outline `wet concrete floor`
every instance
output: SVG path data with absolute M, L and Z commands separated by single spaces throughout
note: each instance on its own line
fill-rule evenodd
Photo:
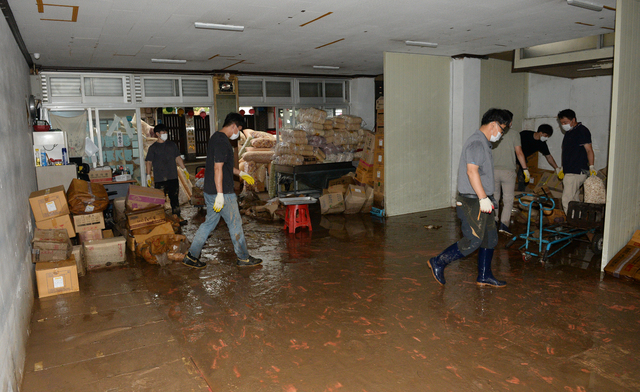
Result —
M 640 391 L 640 285 L 605 276 L 601 281 L 600 260 L 582 243 L 572 244 L 544 265 L 536 259 L 524 261 L 516 247 L 504 249 L 504 236 L 495 252 L 493 266 L 496 276 L 509 282 L 505 289 L 477 288 L 475 254 L 446 268 L 447 285 L 441 288 L 432 277 L 425 261 L 461 237 L 453 208 L 379 220 L 367 215 L 321 217 L 312 207 L 313 231 L 287 235 L 282 229 L 283 223 L 264 224 L 245 217 L 244 227 L 251 255 L 264 259 L 263 266 L 238 270 L 228 232 L 222 223 L 211 236 L 202 255 L 209 265 L 203 270 L 190 270 L 178 263 L 161 267 L 134 260 L 129 267 L 92 272 L 81 279 L 81 292 L 35 301 L 22 391 L 328 391 Z M 184 231 L 190 239 L 197 226 L 189 224 Z M 183 212 L 183 216 L 192 216 L 195 208 Z M 425 225 L 443 226 L 438 229 L 425 229 Z

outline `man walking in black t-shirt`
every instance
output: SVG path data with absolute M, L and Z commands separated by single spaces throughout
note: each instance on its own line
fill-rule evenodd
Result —
M 229 113 L 226 118 L 221 129 L 213 134 L 209 139 L 205 171 L 204 195 L 207 212 L 206 220 L 200 226 L 195 234 L 189 251 L 183 260 L 183 264 L 190 267 L 200 269 L 206 267 L 206 263 L 198 259 L 209 235 L 215 228 L 222 217 L 227 224 L 237 258 L 236 265 L 240 267 L 260 265 L 262 260 L 249 255 L 243 230 L 241 217 L 234 188 L 233 174 L 237 175 L 251 185 L 255 180 L 248 174 L 234 167 L 234 153 L 230 141 L 237 139 L 244 125 L 244 118 L 238 113 Z
M 159 124 L 153 129 L 158 140 L 149 147 L 145 160 L 146 162 L 147 184 L 151 187 L 152 178 L 151 173 L 153 167 L 153 176 L 156 189 L 162 189 L 169 197 L 173 214 L 180 215 L 179 196 L 179 184 L 177 166 L 180 166 L 185 173 L 185 175 L 188 179 L 188 174 L 178 148 L 176 144 L 172 141 L 168 140 L 168 132 L 167 127 L 163 124 Z
M 597 173 L 594 166 L 594 152 L 592 146 L 592 141 L 589 129 L 577 121 L 574 110 L 566 109 L 558 113 L 558 120 L 565 133 L 562 144 L 562 167 L 560 173 L 564 173 L 562 203 L 563 208 L 566 214 L 567 212 L 569 201 L 579 201 L 579 189 L 585 181 L 588 175 L 595 176 Z

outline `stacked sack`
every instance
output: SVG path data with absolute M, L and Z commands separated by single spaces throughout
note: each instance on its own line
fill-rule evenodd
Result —
M 276 139 L 274 135 L 264 132 L 248 129 L 243 131 L 243 137 L 241 140 L 243 147 L 240 151 L 239 169 L 254 177 L 255 183 L 251 185 L 244 182 L 244 191 L 254 191 L 261 192 L 265 191 L 268 178 L 268 167 L 272 161 L 276 144 Z
M 304 108 L 299 110 L 296 118 L 297 120 L 297 124 L 296 129 L 304 131 L 308 136 L 325 136 L 325 121 L 328 114 L 323 110 L 312 108 Z
M 313 156 L 313 147 L 308 144 L 306 131 L 298 129 L 285 129 L 280 132 L 281 142 L 276 145 L 273 160 L 275 164 L 293 166 L 302 165 L 304 162 L 304 156 Z

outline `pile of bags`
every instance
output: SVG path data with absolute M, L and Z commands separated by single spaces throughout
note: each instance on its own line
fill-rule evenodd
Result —
M 254 177 L 255 183 L 251 185 L 243 181 L 244 191 L 252 191 L 261 192 L 265 191 L 268 180 L 268 168 L 274 156 L 274 152 L 276 145 L 276 137 L 268 133 L 249 129 L 245 129 L 241 134 L 240 142 L 242 147 L 239 151 L 239 169 Z

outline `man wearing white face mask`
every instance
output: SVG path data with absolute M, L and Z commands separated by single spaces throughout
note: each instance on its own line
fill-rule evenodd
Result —
M 178 148 L 174 142 L 168 139 L 168 128 L 163 124 L 159 124 L 153 129 L 158 140 L 149 147 L 145 160 L 148 186 L 151 186 L 151 173 L 153 168 L 153 176 L 156 189 L 162 189 L 169 197 L 173 214 L 180 215 L 179 196 L 179 185 L 177 165 L 186 173 L 188 179 L 188 174 Z
M 564 174 L 562 174 L 555 160 L 550 152 L 546 142 L 553 134 L 553 128 L 547 124 L 541 124 L 538 128 L 536 132 L 527 130 L 520 131 L 521 146 L 525 159 L 538 152 L 542 153 L 549 164 L 555 171 L 559 179 L 562 180 Z M 519 183 L 519 191 L 524 191 L 526 184 L 525 180 Z M 525 173 L 521 166 L 522 179 L 528 177 L 528 173 Z
M 562 202 L 563 208 L 566 214 L 570 201 L 579 201 L 579 189 L 585 181 L 588 175 L 595 176 L 597 173 L 594 166 L 594 152 L 592 146 L 592 141 L 589 129 L 577 121 L 574 110 L 566 109 L 559 112 L 557 117 L 560 124 L 565 133 L 562 144 L 562 164 L 561 173 L 564 173 Z
M 497 228 L 494 222 L 495 213 L 493 156 L 491 152 L 492 146 L 490 142 L 497 142 L 508 127 L 511 122 L 512 115 L 507 110 L 497 109 L 489 109 L 483 116 L 479 130 L 475 131 L 464 143 L 461 154 L 458 175 L 457 215 L 461 222 L 462 239 L 450 246 L 438 255 L 432 258 L 427 262 L 436 281 L 441 285 L 445 284 L 444 270 L 447 265 L 454 261 L 467 256 L 478 250 L 478 269 L 477 286 L 505 287 L 506 282 L 498 280 L 492 275 L 491 264 L 494 249 L 498 242 Z
M 242 225 L 242 221 L 234 188 L 233 174 L 237 175 L 250 184 L 254 184 L 254 179 L 248 174 L 234 167 L 234 153 L 230 141 L 237 139 L 244 125 L 244 117 L 238 113 L 229 113 L 225 119 L 222 129 L 214 133 L 209 139 L 205 171 L 204 195 L 207 211 L 206 220 L 200 226 L 195 234 L 189 251 L 183 260 L 183 264 L 189 267 L 199 269 L 206 267 L 206 263 L 200 260 L 201 251 L 209 235 L 215 228 L 222 216 L 227 225 L 237 258 L 236 265 L 240 267 L 255 266 L 261 264 L 262 260 L 249 255 Z

